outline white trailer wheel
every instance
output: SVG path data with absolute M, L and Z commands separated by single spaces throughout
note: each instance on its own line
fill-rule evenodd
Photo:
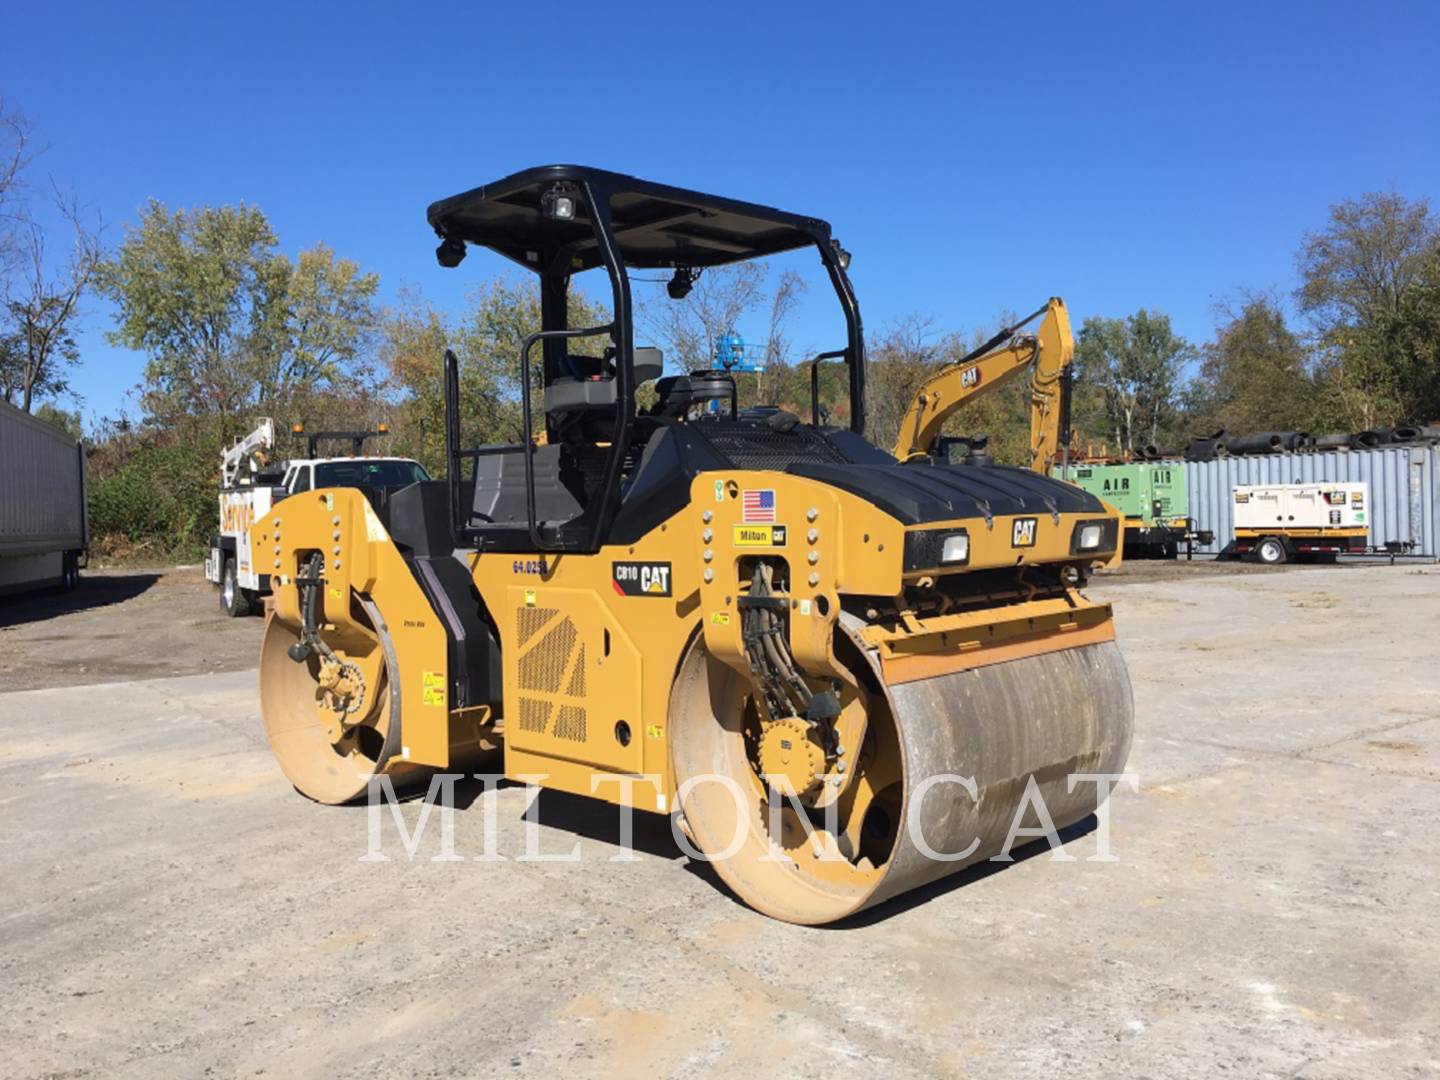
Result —
M 1266 537 L 1261 540 L 1255 550 L 1255 557 L 1258 562 L 1269 565 L 1278 565 L 1287 561 L 1287 553 L 1284 545 L 1279 539 L 1272 537 Z

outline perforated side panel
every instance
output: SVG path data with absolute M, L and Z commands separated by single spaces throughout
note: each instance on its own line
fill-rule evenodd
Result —
M 519 725 L 522 730 L 583 743 L 586 736 L 586 651 L 572 619 L 560 616 L 558 609 L 525 607 L 517 610 L 517 642 L 521 653 L 518 660 Z
M 517 612 L 517 627 L 518 639 L 517 644 L 522 648 L 528 643 L 535 633 L 558 614 L 557 610 L 552 608 L 540 608 L 522 607 Z

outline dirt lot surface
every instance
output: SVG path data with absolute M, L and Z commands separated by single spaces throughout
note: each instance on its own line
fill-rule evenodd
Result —
M 261 622 L 223 620 L 193 573 L 100 587 L 128 600 L 13 619 L 0 607 L 0 794 L 6 821 L 0 837 L 0 972 L 7 990 L 0 1026 L 5 1076 L 709 1076 L 1106 1076 L 1425 1077 L 1440 1070 L 1440 567 L 1136 570 L 1098 581 L 1091 592 L 1115 604 L 1136 694 L 1135 792 L 1119 791 L 1112 802 L 1112 862 L 1095 862 L 1097 831 L 1073 830 L 1057 862 L 1042 845 L 1011 866 L 990 865 L 918 892 L 840 928 L 805 929 L 772 922 L 742 907 L 677 850 L 664 819 L 639 815 L 636 862 L 616 861 L 617 814 L 585 800 L 539 795 L 537 851 L 578 861 L 525 861 L 527 789 L 464 793 L 453 831 L 458 861 L 444 861 L 437 812 L 409 859 L 389 814 L 380 820 L 384 861 L 367 861 L 368 811 L 309 804 L 284 782 L 263 743 L 250 670 Z M 502 861 L 480 861 L 488 811 Z M 402 816 L 413 829 L 424 807 L 412 801 Z
M 204 579 L 200 567 L 85 571 L 78 588 L 70 593 L 47 592 L 0 598 L 0 692 L 16 690 L 250 669 L 256 665 L 263 618 L 230 619 L 220 610 L 217 589 Z

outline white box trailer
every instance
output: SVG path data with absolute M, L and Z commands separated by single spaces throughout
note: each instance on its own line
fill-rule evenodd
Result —
M 1234 549 L 1237 554 L 1250 555 L 1261 562 L 1278 563 L 1302 555 L 1321 555 L 1332 557 L 1344 553 L 1364 553 L 1368 538 L 1368 485 L 1362 482 L 1321 482 L 1269 485 L 1236 485 L 1233 490 Z
M 86 563 L 89 538 L 83 444 L 51 425 L 0 400 L 0 594 L 53 585 L 72 589 L 78 582 L 79 571 Z

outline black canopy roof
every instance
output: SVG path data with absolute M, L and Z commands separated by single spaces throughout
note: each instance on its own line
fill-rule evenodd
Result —
M 553 220 L 541 214 L 541 197 L 558 183 L 570 183 L 589 193 L 598 205 L 609 199 L 612 228 L 623 264 L 639 268 L 708 267 L 830 242 L 830 226 L 824 221 L 745 202 L 645 181 L 628 175 L 575 165 L 554 165 L 531 168 L 432 204 L 426 216 L 439 235 L 488 247 L 536 271 L 551 269 L 556 255 L 563 255 L 570 273 L 601 266 L 603 260 L 592 227 L 589 209 L 582 196 L 573 220 Z

